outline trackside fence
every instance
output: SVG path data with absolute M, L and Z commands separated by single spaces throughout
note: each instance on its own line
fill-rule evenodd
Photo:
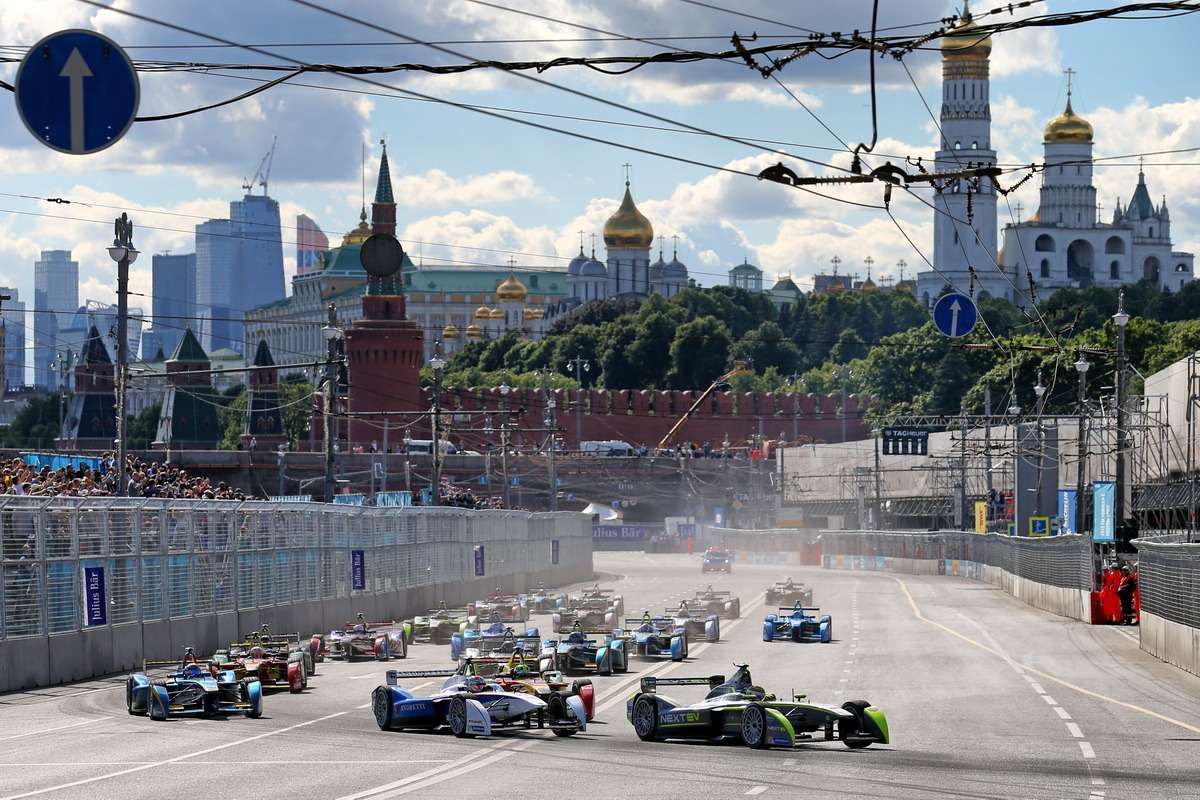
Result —
M 1167 662 L 1200 676 L 1200 543 L 1185 543 L 1178 535 L 1134 540 L 1138 553 L 1141 606 L 1140 640 L 1142 649 Z
M 41 498 L 5 496 L 0 497 L 0 692 L 124 671 L 146 658 L 174 658 L 186 645 L 209 651 L 267 622 L 279 632 L 326 632 L 362 611 L 374 620 L 397 619 L 441 602 L 463 603 L 498 586 L 516 590 L 588 579 L 592 574 L 591 518 L 578 514 L 432 508 L 372 508 L 306 503 L 184 501 L 125 498 Z

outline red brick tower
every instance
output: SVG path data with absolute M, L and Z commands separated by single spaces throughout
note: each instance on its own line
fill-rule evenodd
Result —
M 349 425 L 348 445 L 369 447 L 372 442 L 382 442 L 383 416 L 354 417 L 356 413 L 376 414 L 391 411 L 414 412 L 422 409 L 419 374 L 424 361 L 423 331 L 413 322 L 408 320 L 402 286 L 402 252 L 395 262 L 370 274 L 367 289 L 362 298 L 363 318 L 353 322 L 345 334 L 349 387 L 348 397 Z M 395 237 L 396 211 L 385 147 L 381 161 L 375 198 L 372 207 L 372 227 L 374 234 Z M 412 417 L 388 418 L 393 431 L 412 421 Z

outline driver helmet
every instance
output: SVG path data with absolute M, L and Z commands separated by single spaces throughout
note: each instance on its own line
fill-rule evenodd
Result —
M 256 659 L 260 659 L 265 657 L 265 650 L 260 646 L 254 646 L 249 650 L 249 654 L 251 658 Z
M 785 582 L 785 586 L 789 587 L 789 588 L 793 586 L 793 582 L 792 578 L 788 577 Z
M 472 675 L 465 680 L 465 687 L 468 692 L 475 693 L 479 693 L 485 691 L 487 685 L 485 680 L 481 677 Z
M 512 669 L 512 674 L 514 678 L 525 678 L 529 673 L 528 667 L 523 663 L 517 663 Z

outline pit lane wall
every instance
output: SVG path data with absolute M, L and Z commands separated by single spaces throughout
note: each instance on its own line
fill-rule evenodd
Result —
M 371 621 L 402 619 L 445 602 L 451 607 L 485 595 L 497 586 L 515 591 L 587 580 L 593 576 L 591 518 L 580 514 L 425 508 L 368 508 L 307 503 L 224 502 L 105 498 L 42 498 L 4 496 L 0 498 L 0 693 L 139 669 L 143 659 L 178 659 L 187 645 L 208 654 L 266 623 L 277 633 L 311 633 L 333 630 L 362 610 Z
M 1151 539 L 1137 539 L 1134 543 L 1138 550 L 1138 571 L 1141 599 L 1139 635 L 1141 649 L 1163 661 L 1200 676 L 1200 543 L 1188 543 L 1180 536 L 1164 536 Z
M 898 572 L 906 574 L 947 575 L 982 580 L 998 587 L 1031 606 L 1069 618 L 1091 623 L 1091 558 L 1088 540 L 1079 536 L 1064 536 L 1042 539 L 949 531 L 940 532 L 870 531 L 821 531 L 822 566 L 831 569 Z

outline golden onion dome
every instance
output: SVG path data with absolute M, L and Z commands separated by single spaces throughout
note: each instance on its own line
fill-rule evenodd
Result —
M 469 339 L 480 339 L 482 336 L 482 330 L 480 326 L 474 323 L 470 323 L 466 329 L 466 337 Z
M 621 204 L 616 212 L 606 221 L 603 231 L 603 237 L 607 248 L 649 248 L 653 242 L 654 234 L 651 223 L 637 208 L 632 198 L 628 182 L 626 182 L 625 193 Z
M 449 323 L 442 329 L 442 338 L 445 340 L 450 340 L 457 339 L 460 333 L 458 328 L 453 323 Z
M 964 2 L 964 9 L 959 21 L 942 39 L 940 47 L 944 59 L 989 58 L 992 47 L 991 37 L 980 32 L 978 26 L 970 14 L 969 3 Z
M 541 320 L 544 316 L 543 309 L 539 307 L 528 306 L 524 308 L 523 312 L 524 320 L 531 321 Z
M 1073 112 L 1069 94 L 1064 112 L 1047 124 L 1044 130 L 1044 143 L 1092 143 L 1094 135 L 1093 126 L 1084 119 Z
M 489 316 L 490 320 L 505 320 L 506 318 L 504 311 L 497 307 L 490 309 Z
M 482 305 L 476 309 L 472 317 L 477 320 L 485 320 L 490 318 L 491 309 L 485 305 Z
M 510 272 L 507 278 L 498 285 L 496 289 L 496 296 L 499 301 L 523 302 L 528 295 L 528 291 L 525 285 L 511 272 Z
M 360 245 L 367 240 L 372 234 L 371 226 L 367 223 L 365 208 L 360 213 L 360 220 L 358 225 L 343 237 L 342 247 Z

